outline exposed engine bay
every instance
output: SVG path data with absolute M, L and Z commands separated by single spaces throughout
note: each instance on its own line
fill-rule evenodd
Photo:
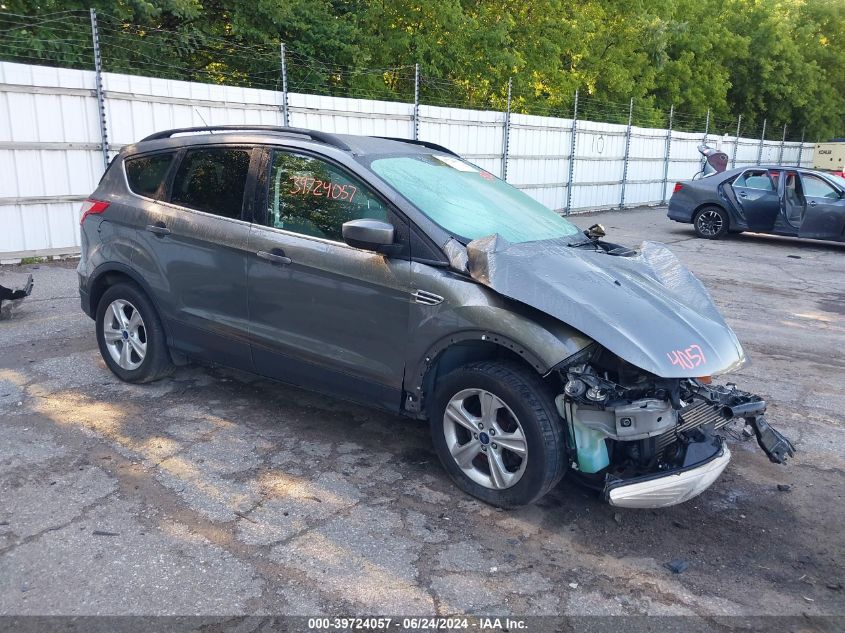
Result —
M 743 420 L 745 436 L 755 436 L 760 446 L 772 462 L 781 463 L 794 454 L 794 446 L 765 419 L 766 402 L 758 396 L 739 390 L 732 384 L 721 386 L 709 384 L 709 378 L 660 378 L 637 368 L 602 347 L 596 347 L 558 370 L 564 390 L 556 399 L 557 410 L 568 426 L 572 467 L 589 486 L 602 489 L 606 498 L 614 504 L 614 490 L 634 484 L 643 485 L 666 476 L 704 468 L 710 478 L 703 487 L 700 476 L 697 485 L 676 487 L 645 503 L 639 496 L 636 502 L 626 503 L 619 498 L 615 504 L 636 507 L 652 507 L 683 502 L 701 492 L 715 480 L 728 461 L 730 453 L 718 431 L 733 421 Z M 721 460 L 717 473 L 706 465 Z

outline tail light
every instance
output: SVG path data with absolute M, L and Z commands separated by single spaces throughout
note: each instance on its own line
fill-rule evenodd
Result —
M 110 203 L 103 201 L 88 199 L 83 202 L 81 209 L 82 212 L 80 220 L 80 226 L 89 215 L 101 214 L 109 207 Z
M 679 182 L 674 184 L 673 193 L 676 193 L 680 191 L 683 187 L 682 183 Z

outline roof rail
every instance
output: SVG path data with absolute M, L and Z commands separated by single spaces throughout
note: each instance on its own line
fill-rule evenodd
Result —
M 300 135 L 336 147 L 345 151 L 351 151 L 350 147 L 335 135 L 328 133 L 300 128 L 266 125 L 218 125 L 214 126 L 206 126 L 179 128 L 154 133 L 142 139 L 140 142 L 170 138 L 176 134 L 200 132 L 207 132 L 212 134 L 216 131 L 258 131 Z
M 374 137 L 386 140 L 389 140 L 407 143 L 421 146 L 438 151 L 440 151 L 460 158 L 459 154 L 449 149 L 434 143 L 426 141 L 402 138 L 394 137 Z

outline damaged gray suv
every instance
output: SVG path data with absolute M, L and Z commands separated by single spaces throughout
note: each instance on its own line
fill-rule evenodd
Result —
M 122 381 L 149 382 L 192 360 L 217 363 L 427 421 L 434 446 L 448 474 L 462 490 L 492 504 L 509 508 L 537 501 L 568 473 L 599 491 L 610 504 L 631 507 L 662 507 L 685 501 L 705 490 L 726 467 L 731 455 L 718 429 L 740 418 L 772 461 L 781 462 L 794 451 L 790 443 L 766 422 L 762 398 L 710 381 L 744 364 L 744 351 L 699 281 L 662 245 L 648 242 L 636 250 L 607 242 L 599 225 L 584 232 L 518 190 L 439 145 L 417 141 L 329 134 L 296 128 L 222 126 L 160 132 L 122 149 L 83 208 L 79 279 L 82 309 L 95 321 L 98 344 L 106 364 Z

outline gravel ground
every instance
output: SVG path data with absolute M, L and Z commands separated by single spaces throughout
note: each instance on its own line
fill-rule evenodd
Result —
M 719 481 L 699 498 L 677 507 L 656 511 L 615 510 L 567 479 L 539 504 L 517 511 L 503 512 L 466 497 L 451 485 L 432 451 L 425 425 L 225 370 L 191 366 L 158 383 L 141 387 L 121 383 L 106 369 L 96 348 L 93 323 L 79 311 L 74 268 L 64 263 L 0 268 L 0 274 L 32 271 L 36 291 L 0 326 L 0 615 L 195 614 L 214 616 L 297 614 L 693 615 L 710 630 L 722 630 L 734 615 L 845 615 L 843 527 L 845 478 L 845 246 L 746 234 L 716 242 L 695 239 L 690 226 L 671 223 L 660 208 L 575 217 L 580 227 L 602 221 L 612 241 L 636 245 L 645 238 L 665 242 L 703 279 L 753 361 L 731 379 L 770 401 L 770 419 L 795 442 L 799 452 L 787 466 L 770 464 L 754 442 L 730 438 L 734 459 Z M 663 564 L 678 558 L 689 563 L 687 571 L 674 575 Z

